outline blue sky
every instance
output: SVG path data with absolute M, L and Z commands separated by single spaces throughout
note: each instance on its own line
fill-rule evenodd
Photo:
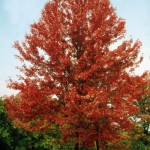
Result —
M 0 71 L 1 69 L 0 78 L 0 96 L 13 94 L 15 92 L 6 88 L 6 81 L 10 77 L 16 80 L 16 75 L 19 72 L 15 68 L 19 62 L 13 57 L 18 52 L 12 48 L 13 42 L 16 40 L 22 41 L 25 34 L 29 31 L 29 27 L 31 23 L 38 20 L 40 16 L 41 11 L 45 3 L 49 0 L 40 0 L 42 1 L 36 0 L 0 0 Z M 142 41 L 143 45 L 141 49 L 141 54 L 143 52 L 144 60 L 140 67 L 137 69 L 137 73 L 141 74 L 145 70 L 150 70 L 150 58 L 149 60 L 150 54 L 150 0 L 110 0 L 114 7 L 116 7 L 118 16 L 122 17 L 126 20 L 127 38 L 131 37 L 136 40 L 139 39 Z

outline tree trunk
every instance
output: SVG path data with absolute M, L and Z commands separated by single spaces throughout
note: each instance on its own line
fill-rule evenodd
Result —
M 75 144 L 74 150 L 79 150 L 79 134 L 80 133 L 76 132 L 76 140 L 77 140 Z
M 79 143 L 78 142 L 76 143 L 75 144 L 74 150 L 79 150 Z
M 100 141 L 96 140 L 96 150 L 100 150 L 99 142 Z

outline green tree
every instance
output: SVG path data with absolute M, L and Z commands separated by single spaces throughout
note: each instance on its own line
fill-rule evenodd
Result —
M 12 149 L 12 138 L 10 134 L 12 130 L 10 129 L 12 128 L 11 124 L 8 119 L 7 115 L 4 108 L 4 100 L 3 102 L 2 98 L 0 98 L 0 147 L 1 149 L 10 150 Z
M 43 134 L 39 132 L 35 132 L 31 133 L 15 126 L 8 118 L 7 114 L 5 110 L 5 101 L 2 100 L 2 97 L 0 100 L 0 149 L 5 150 L 33 150 L 31 149 L 38 150 L 50 150 L 55 147 L 59 149 L 60 146 L 54 138 L 54 137 L 61 138 L 59 132 L 55 131 L 51 129 L 47 134 Z

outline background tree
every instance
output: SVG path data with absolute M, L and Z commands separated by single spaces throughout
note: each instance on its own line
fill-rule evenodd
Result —
M 41 17 L 38 22 L 31 25 L 31 33 L 27 34 L 23 43 L 15 42 L 14 46 L 20 53 L 18 57 L 23 64 L 19 71 L 25 74 L 19 77 L 20 81 L 11 81 L 9 86 L 14 89 L 20 90 L 21 97 L 15 103 L 9 99 L 7 108 L 10 118 L 14 120 L 17 124 L 22 126 L 26 129 L 34 131 L 41 131 L 45 132 L 55 124 L 59 125 L 59 130 L 62 132 L 63 140 L 68 141 L 70 140 L 75 142 L 75 149 L 79 149 L 79 147 L 93 147 L 95 141 L 97 149 L 105 149 L 108 145 L 109 141 L 117 142 L 121 130 L 129 130 L 131 126 L 130 116 L 135 114 L 138 107 L 134 105 L 134 101 L 140 98 L 143 93 L 140 89 L 145 83 L 143 79 L 144 75 L 140 77 L 129 73 L 133 71 L 142 59 L 137 59 L 141 44 L 139 41 L 133 42 L 133 40 L 124 40 L 120 45 L 113 49 L 112 46 L 116 42 L 124 37 L 125 31 L 125 21 L 117 16 L 115 10 L 111 5 L 109 0 L 53 0 L 45 5 Z
M 9 120 L 8 122 L 8 118 L 5 111 L 4 107 L 4 103 L 1 97 L 0 99 L 0 148 L 2 149 L 11 150 L 11 141 L 12 141 L 11 137 L 9 133 L 11 132 L 10 129 L 10 125 L 11 127 Z
M 145 87 L 148 92 L 146 95 L 144 95 L 142 100 L 140 101 L 138 101 L 138 103 L 140 110 L 138 114 L 139 115 L 137 116 L 141 118 L 141 122 L 143 129 L 144 134 L 148 136 L 150 135 L 150 74 L 149 72 L 146 78 L 147 82 L 147 83 Z
M 67 143 L 62 145 L 62 143 L 60 146 L 59 140 L 61 140 L 61 136 L 60 131 L 56 130 L 56 128 L 54 128 L 48 131 L 47 134 L 45 134 L 38 132 L 31 132 L 33 133 L 24 130 L 24 129 L 16 127 L 8 118 L 5 108 L 5 101 L 1 99 L 0 100 L 0 149 L 5 150 L 46 150 L 53 150 L 57 149 L 64 150 L 71 148 L 72 148 L 72 143 Z
M 143 146 L 143 150 L 144 149 L 150 148 L 150 73 L 148 73 L 146 77 L 147 83 L 143 88 L 142 90 L 145 89 L 147 90 L 147 93 L 141 97 L 143 98 L 135 103 L 139 108 L 139 109 L 138 113 L 134 116 L 134 123 L 135 125 L 133 131 L 129 133 L 132 138 L 132 147 L 135 149 L 139 149 L 141 148 L 136 148 L 137 145 L 139 146 Z M 135 144 L 136 143 L 137 143 L 139 144 Z

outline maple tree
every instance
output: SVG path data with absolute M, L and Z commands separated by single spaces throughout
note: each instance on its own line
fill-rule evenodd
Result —
M 9 117 L 14 120 L 17 124 L 22 126 L 26 129 L 34 131 L 40 131 L 45 132 L 57 124 L 62 134 L 63 140 L 67 141 L 71 140 L 75 142 L 75 149 L 79 149 L 79 147 L 94 147 L 95 143 L 97 148 L 105 149 L 109 141 L 117 142 L 121 130 L 129 130 L 132 125 L 130 120 L 130 116 L 134 115 L 138 109 L 134 102 L 140 98 L 144 91 L 138 90 L 145 85 L 144 76 L 138 76 L 131 73 L 138 65 L 142 60 L 142 58 L 138 59 L 138 55 L 141 45 L 140 41 L 133 42 L 133 40 L 122 40 L 121 44 L 115 48 L 111 48 L 117 41 L 123 39 L 125 35 L 125 21 L 117 16 L 115 10 L 112 6 L 109 0 L 54 0 L 47 3 L 42 11 L 42 15 L 38 22 L 32 24 L 30 33 L 25 36 L 25 39 L 23 43 L 15 42 L 14 46 L 20 53 L 17 57 L 23 64 L 19 69 L 24 75 L 19 76 L 19 81 L 10 81 L 9 87 L 20 91 L 19 97 L 15 98 L 7 99 L 7 109 Z

